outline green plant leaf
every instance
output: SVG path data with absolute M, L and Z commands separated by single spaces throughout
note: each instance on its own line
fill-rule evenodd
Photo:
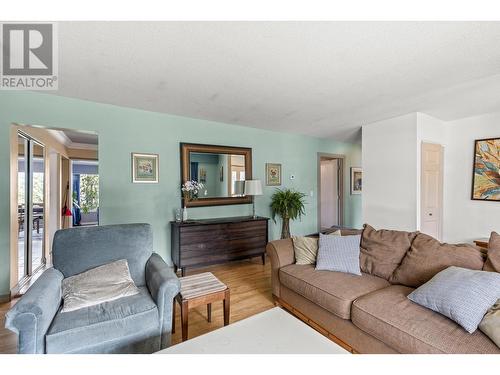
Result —
M 91 211 L 97 209 L 99 204 L 99 175 L 92 175 L 82 174 L 80 182 L 80 206 L 83 213 L 87 214 Z
M 276 222 L 276 216 L 280 216 L 281 218 L 294 220 L 303 216 L 301 215 L 305 215 L 305 194 L 294 190 L 288 189 L 277 189 L 274 193 L 271 198 L 271 202 L 270 206 L 271 210 L 271 215 L 274 222 Z

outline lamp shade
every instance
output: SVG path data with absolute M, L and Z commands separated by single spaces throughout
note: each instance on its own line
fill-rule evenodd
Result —
M 263 194 L 262 189 L 262 185 L 260 180 L 246 180 L 245 183 L 245 187 L 244 191 L 245 195 L 255 196 L 257 195 L 261 195 Z

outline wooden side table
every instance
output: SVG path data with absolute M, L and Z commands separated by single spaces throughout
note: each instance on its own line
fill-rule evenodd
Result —
M 181 307 L 182 337 L 182 341 L 188 340 L 188 317 L 189 309 L 202 305 L 207 305 L 207 320 L 211 323 L 211 306 L 212 302 L 223 301 L 224 321 L 225 326 L 229 324 L 230 312 L 230 291 L 228 287 L 214 276 L 211 272 L 198 274 L 179 278 L 181 285 L 181 290 L 174 300 L 173 304 L 172 319 L 172 333 L 175 333 L 176 300 Z

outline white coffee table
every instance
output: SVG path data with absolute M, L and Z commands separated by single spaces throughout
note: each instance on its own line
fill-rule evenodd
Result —
M 173 346 L 158 352 L 160 354 L 348 354 L 350 353 L 287 312 L 278 307 L 276 307 L 267 311 Z

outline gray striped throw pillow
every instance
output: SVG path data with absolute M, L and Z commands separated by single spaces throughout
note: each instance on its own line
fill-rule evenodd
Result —
M 357 235 L 341 237 L 320 234 L 319 242 L 319 246 L 316 265 L 316 270 L 324 270 L 335 271 L 354 274 L 357 275 L 361 275 L 359 259 L 360 253 L 360 242 L 361 236 Z
M 408 297 L 412 301 L 425 307 L 442 314 L 459 324 L 469 333 L 473 333 L 477 328 L 486 313 L 495 303 L 500 297 L 500 273 L 474 270 L 451 266 L 435 275 L 432 279 L 412 292 Z

